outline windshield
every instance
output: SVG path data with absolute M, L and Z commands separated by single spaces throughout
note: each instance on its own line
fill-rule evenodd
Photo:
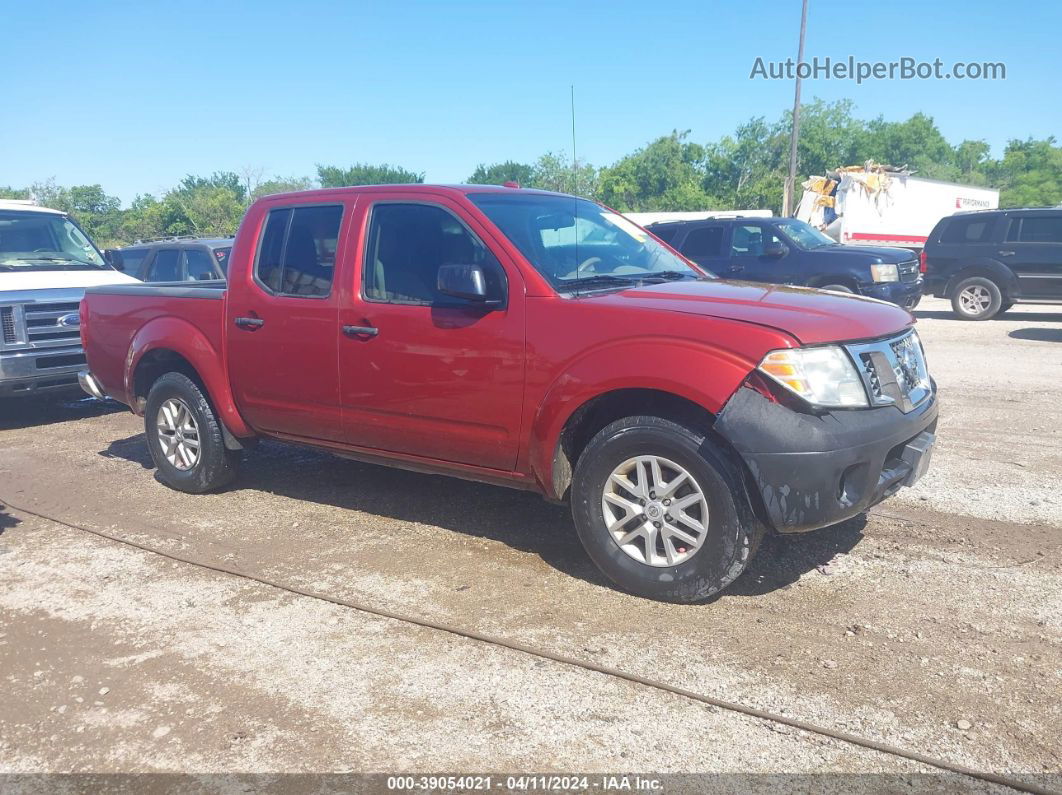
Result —
M 0 270 L 7 272 L 18 270 L 84 270 L 107 269 L 105 262 L 95 247 L 83 232 L 65 216 L 40 212 L 0 211 Z
M 629 220 L 587 200 L 557 195 L 487 193 L 468 196 L 514 244 L 534 267 L 548 279 L 555 289 L 562 292 L 621 288 L 633 285 L 685 279 L 698 279 L 706 277 Z
M 837 245 L 836 241 L 803 221 L 792 219 L 778 222 L 776 226 L 801 248 L 810 250 L 828 246 Z

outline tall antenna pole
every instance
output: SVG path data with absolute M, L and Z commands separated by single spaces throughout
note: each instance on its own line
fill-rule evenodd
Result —
M 797 166 L 797 153 L 799 133 L 800 104 L 801 94 L 801 80 L 799 68 L 804 59 L 805 40 L 808 4 L 808 0 L 803 0 L 798 50 L 797 71 L 790 146 L 788 175 L 785 181 L 782 210 L 782 216 L 789 216 L 791 208 L 796 178 Z
M 571 94 L 571 109 L 572 131 L 572 168 L 573 192 L 578 192 L 578 175 L 576 151 L 576 125 L 575 112 L 574 89 L 574 83 L 570 85 Z

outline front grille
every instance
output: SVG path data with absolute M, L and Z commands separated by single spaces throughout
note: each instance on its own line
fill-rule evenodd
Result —
M 908 283 L 917 281 L 920 275 L 919 264 L 917 260 L 911 260 L 911 261 L 900 263 L 898 267 L 900 281 Z
M 4 307 L 0 307 L 0 334 L 4 343 L 10 345 L 15 344 L 18 340 L 15 323 L 14 308 L 9 306 Z
M 931 395 L 931 384 L 922 347 L 914 330 L 893 338 L 870 343 L 854 344 L 846 346 L 853 358 L 860 366 L 859 370 L 872 404 L 876 406 L 895 405 L 905 412 L 911 411 Z
M 34 347 L 44 347 L 52 345 L 68 344 L 80 340 L 80 327 L 77 318 L 79 310 L 79 302 L 70 302 L 25 304 L 23 310 L 27 342 Z

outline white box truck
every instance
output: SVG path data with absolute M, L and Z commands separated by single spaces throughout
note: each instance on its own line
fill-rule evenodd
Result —
M 893 246 L 921 250 L 930 232 L 941 218 L 963 211 L 994 209 L 999 207 L 999 190 L 964 185 L 916 177 L 901 171 L 888 171 L 880 168 L 860 169 L 841 169 L 824 177 L 813 177 L 804 183 L 804 193 L 796 213 L 797 217 L 820 229 L 843 245 Z

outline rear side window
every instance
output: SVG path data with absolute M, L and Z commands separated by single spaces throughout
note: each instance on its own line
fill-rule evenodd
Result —
M 151 249 L 133 249 L 129 250 L 116 250 L 112 256 L 116 260 L 115 264 L 120 264 L 123 271 L 131 275 L 138 273 L 143 263 L 150 253 Z
M 1017 239 L 1019 242 L 1042 243 L 1062 243 L 1062 216 L 1040 216 L 1038 217 L 1025 217 L 1020 219 L 1020 226 Z
M 940 242 L 946 244 L 990 243 L 992 228 L 995 218 L 972 217 L 970 218 L 954 218 L 945 226 L 940 238 Z
M 181 280 L 179 268 L 180 251 L 176 249 L 163 249 L 158 251 L 148 273 L 147 281 L 156 282 L 169 282 Z
M 191 281 L 198 280 L 208 280 L 216 278 L 216 274 L 213 265 L 209 256 L 205 251 L 198 249 L 187 249 L 185 253 L 186 279 Z
M 256 278 L 267 290 L 280 295 L 321 298 L 329 295 L 333 281 L 337 245 L 344 207 L 336 206 L 311 206 L 273 210 L 269 213 L 259 248 L 255 271 Z
M 649 229 L 656 237 L 665 242 L 671 244 L 674 239 L 676 234 L 678 231 L 678 227 L 672 226 L 666 226 L 664 227 L 649 227 Z
M 699 227 L 691 231 L 682 246 L 682 253 L 691 258 L 720 256 L 722 250 L 723 234 L 724 230 L 722 226 Z

